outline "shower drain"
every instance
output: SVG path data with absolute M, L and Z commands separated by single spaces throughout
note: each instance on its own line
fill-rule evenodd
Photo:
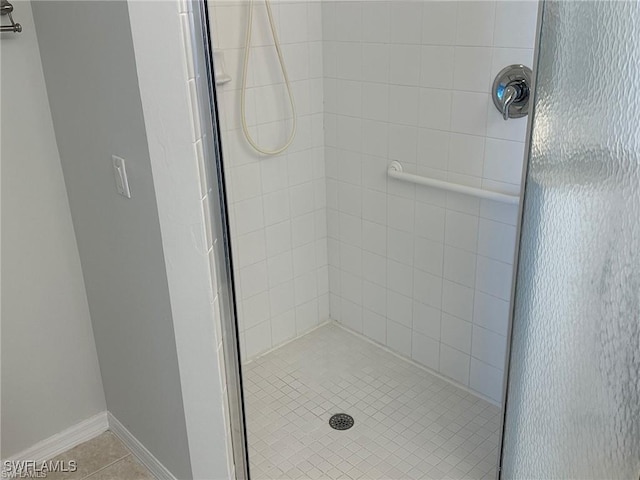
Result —
M 354 421 L 353 417 L 347 414 L 343 413 L 333 415 L 329 420 L 329 423 L 332 428 L 338 430 L 346 430 L 350 428 L 354 425 Z

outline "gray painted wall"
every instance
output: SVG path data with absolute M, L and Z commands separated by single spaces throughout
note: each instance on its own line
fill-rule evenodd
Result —
M 7 458 L 79 422 L 105 410 L 105 402 L 78 252 L 49 107 L 35 31 L 29 2 L 15 2 L 15 17 L 25 28 L 20 35 L 2 34 L 0 45 L 2 59 L 1 82 L 1 154 L 2 280 L 2 350 L 1 365 L 2 441 L 1 458 Z
M 83 269 L 108 409 L 178 478 L 191 478 L 191 472 L 180 381 L 159 222 L 135 62 L 127 4 L 123 1 L 38 1 L 33 7 L 54 125 Z M 111 163 L 112 153 L 126 159 L 132 199 L 117 195 Z

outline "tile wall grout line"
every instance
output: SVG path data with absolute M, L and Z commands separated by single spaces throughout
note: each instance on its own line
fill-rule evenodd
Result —
M 449 377 L 444 374 L 403 355 L 393 350 L 386 345 L 382 345 L 370 338 L 351 329 L 340 322 L 332 320 L 322 325 L 334 325 L 350 334 L 355 336 L 380 349 L 393 355 L 401 360 L 445 381 L 450 384 L 465 391 L 465 392 L 485 401 L 496 407 L 501 408 L 496 401 L 485 395 L 472 389 L 468 386 Z M 447 345 L 449 348 L 456 349 Z M 485 361 L 479 360 L 485 363 Z

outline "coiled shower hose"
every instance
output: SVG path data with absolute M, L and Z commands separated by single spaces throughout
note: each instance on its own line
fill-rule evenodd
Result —
M 251 44 L 253 16 L 253 8 L 254 0 L 249 0 L 247 27 L 241 90 L 241 121 L 244 134 L 249 144 L 257 151 L 265 155 L 276 155 L 286 150 L 292 143 L 296 134 L 297 124 L 295 104 L 287 71 L 275 26 L 271 6 L 269 0 L 264 0 L 265 4 L 271 31 L 282 72 L 286 86 L 291 108 L 293 120 L 291 132 L 287 141 L 280 147 L 270 150 L 262 147 L 252 138 L 247 125 L 246 116 L 246 92 L 247 72 L 248 68 Z

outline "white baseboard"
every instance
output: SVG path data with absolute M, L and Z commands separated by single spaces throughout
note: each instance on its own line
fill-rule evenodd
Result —
M 157 480 L 177 480 L 175 476 L 133 435 L 118 419 L 108 412 L 108 426 L 110 431 L 117 436 L 132 453 L 152 474 Z
M 64 452 L 107 431 L 109 427 L 107 416 L 107 412 L 102 412 L 48 438 L 5 460 L 12 461 L 34 461 L 39 463 L 51 459 Z
M 159 480 L 176 480 L 175 476 L 156 458 L 151 454 L 133 434 L 109 412 L 105 411 L 87 419 L 24 450 L 2 461 L 5 462 L 34 461 L 38 463 L 51 459 L 80 444 L 94 438 L 108 430 L 115 434 L 139 461 Z

